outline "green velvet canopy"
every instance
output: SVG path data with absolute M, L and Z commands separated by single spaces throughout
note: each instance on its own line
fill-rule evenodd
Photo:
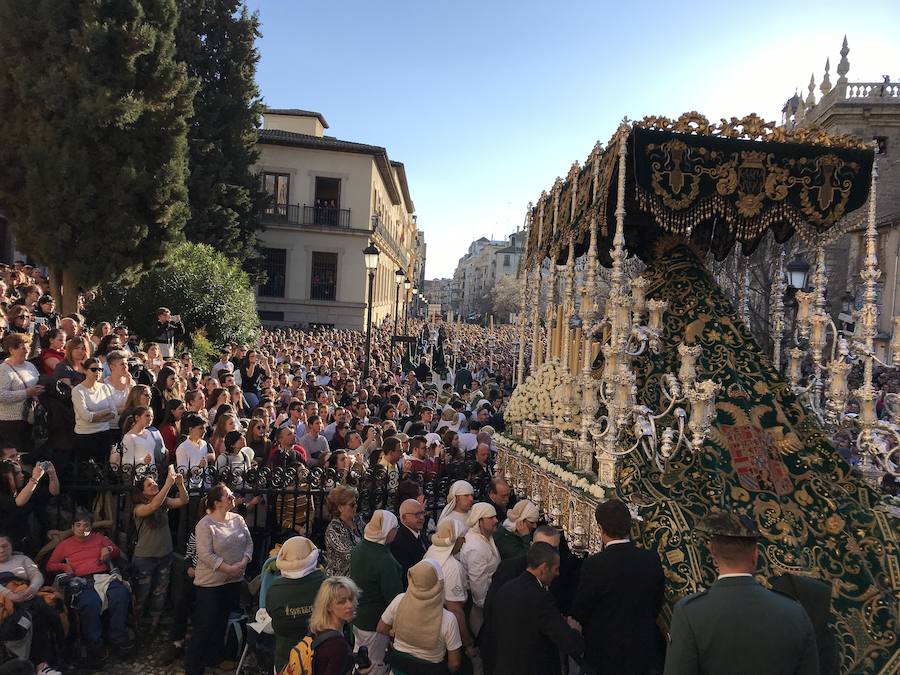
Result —
M 709 276 L 695 250 L 678 243 L 645 269 L 648 296 L 668 301 L 660 354 L 640 357 L 635 364 L 639 404 L 663 410 L 660 381 L 664 374 L 678 371 L 677 345 L 684 342 L 703 346 L 697 365 L 698 379 L 712 379 L 722 385 L 712 432 L 699 452 L 682 454 L 664 474 L 639 451 L 626 456 L 618 465 L 616 483 L 619 498 L 636 506 L 643 519 L 642 545 L 659 553 L 666 572 L 667 612 L 680 597 L 711 585 L 717 577 L 704 539 L 696 534 L 696 526 L 711 510 L 726 509 L 751 516 L 761 530 L 759 575 L 766 579 L 789 572 L 821 579 L 832 585 L 833 632 L 837 642 L 842 673 L 900 673 L 898 642 L 898 606 L 900 595 L 900 519 L 887 508 L 859 474 L 839 456 L 815 418 L 807 414 L 735 312 L 729 300 Z
M 674 121 L 663 118 L 649 118 L 631 125 L 622 125 L 604 150 L 597 146 L 582 166 L 574 165 L 565 180 L 558 180 L 549 193 L 544 192 L 532 210 L 528 244 L 528 265 L 548 257 L 564 263 L 570 241 L 574 241 L 576 256 L 586 252 L 592 225 L 598 229 L 601 263 L 608 265 L 616 218 L 620 146 L 624 139 L 626 149 L 624 206 L 626 249 L 646 261 L 653 259 L 656 242 L 665 234 L 679 235 L 722 260 L 738 241 L 744 254 L 750 254 L 770 228 L 778 242 L 785 242 L 797 232 L 806 239 L 827 232 L 847 214 L 862 206 L 868 197 L 874 150 L 856 139 L 828 135 L 817 129 L 799 129 L 789 133 L 754 116 L 713 125 L 696 113 L 689 113 Z

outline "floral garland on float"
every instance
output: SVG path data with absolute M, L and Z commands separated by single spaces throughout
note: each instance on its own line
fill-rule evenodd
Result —
M 606 490 L 590 476 L 580 475 L 569 470 L 565 464 L 506 435 L 495 435 L 494 439 L 498 449 L 497 472 L 504 477 L 519 497 L 529 499 L 537 505 L 550 524 L 563 530 L 570 545 L 575 552 L 590 553 L 599 551 L 600 542 L 593 520 L 596 506 L 606 498 Z

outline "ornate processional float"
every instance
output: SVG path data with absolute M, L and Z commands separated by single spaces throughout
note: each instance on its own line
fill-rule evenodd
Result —
M 519 495 L 538 503 L 548 520 L 564 529 L 573 548 L 588 553 L 600 548 L 592 515 L 597 502 L 614 495 L 629 504 L 639 523 L 634 536 L 659 553 L 667 575 L 666 623 L 678 598 L 708 586 L 717 578 L 704 540 L 694 534 L 694 526 L 712 510 L 727 509 L 753 517 L 762 535 L 760 579 L 791 573 L 819 578 L 832 585 L 834 625 L 843 672 L 900 673 L 897 629 L 900 592 L 900 517 L 870 484 L 884 474 L 897 475 L 900 418 L 879 418 L 875 403 L 881 395 L 874 383 L 878 280 L 874 152 L 867 144 L 812 128 L 783 129 L 753 116 L 712 124 L 695 112 L 675 120 L 652 118 L 620 126 L 606 147 L 596 145 L 583 166 L 577 164 L 527 211 L 528 249 L 521 273 L 526 304 L 520 316 L 518 383 L 506 411 L 509 433 L 500 439 L 499 467 Z M 812 292 L 799 291 L 785 377 L 780 371 L 780 339 L 785 317 L 773 316 L 778 337 L 773 358 L 757 345 L 742 317 L 704 266 L 705 258 L 724 259 L 737 247 L 747 257 L 769 236 L 785 251 L 799 242 L 817 256 Z M 861 275 L 866 290 L 853 335 L 840 332 L 826 312 L 824 247 L 844 231 L 849 214 L 867 207 L 866 260 Z M 830 439 L 838 429 L 852 428 L 862 463 L 853 469 L 835 450 Z M 847 374 L 854 363 L 862 366 L 862 385 L 851 391 Z M 530 369 L 522 346 L 531 337 Z M 575 271 L 579 258 L 583 272 L 578 283 Z M 900 362 L 899 337 L 894 358 Z

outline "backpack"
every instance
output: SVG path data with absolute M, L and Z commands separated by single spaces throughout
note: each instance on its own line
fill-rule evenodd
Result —
M 332 638 L 342 636 L 341 633 L 335 630 L 325 630 L 317 636 L 307 633 L 291 650 L 288 663 L 281 672 L 280 675 L 313 675 L 313 654 L 316 648 L 324 642 Z

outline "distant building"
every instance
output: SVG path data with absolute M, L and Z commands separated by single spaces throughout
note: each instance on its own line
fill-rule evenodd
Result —
M 881 81 L 854 83 L 847 80 L 850 64 L 848 60 L 849 47 L 845 36 L 836 70 L 838 77 L 833 86 L 830 77 L 830 59 L 826 60 L 824 75 L 818 88 L 820 93 L 817 101 L 815 75 L 811 76 L 806 97 L 795 94 L 784 104 L 782 123 L 790 129 L 800 126 L 817 126 L 832 134 L 848 134 L 877 143 L 878 153 L 876 157 L 878 177 L 876 215 L 879 234 L 878 259 L 882 274 L 881 281 L 879 358 L 887 357 L 887 340 L 890 336 L 892 316 L 900 313 L 900 278 L 897 273 L 900 266 L 900 83 L 891 83 L 889 75 L 883 75 Z M 832 315 L 836 317 L 841 310 L 842 299 L 852 297 L 858 307 L 862 301 L 862 281 L 859 275 L 865 256 L 864 233 L 867 215 L 867 206 L 850 215 L 851 230 L 828 248 L 826 256 L 826 270 L 828 277 L 828 299 Z M 814 267 L 814 256 L 807 254 L 807 262 Z
M 463 317 L 481 313 L 489 297 L 498 278 L 505 276 L 516 276 L 525 250 L 526 233 L 520 230 L 511 234 L 508 240 L 492 240 L 482 237 L 472 242 L 467 253 L 459 261 L 450 285 L 450 307 L 454 313 Z
M 263 218 L 263 228 L 259 235 L 268 280 L 256 290 L 259 313 L 264 325 L 321 325 L 344 329 L 364 329 L 366 320 L 368 274 L 364 265 L 363 250 L 371 240 L 380 250 L 379 264 L 375 277 L 373 323 L 394 312 L 396 269 L 402 269 L 411 280 L 424 265 L 424 238 L 417 230 L 404 164 L 390 159 L 384 147 L 340 140 L 324 133 L 329 126 L 321 113 L 295 109 L 268 109 L 258 136 L 260 157 L 257 168 L 274 202 Z
M 425 280 L 424 285 L 424 295 L 429 304 L 440 304 L 442 313 L 446 316 L 447 311 L 451 308 L 451 289 L 452 279 L 448 278 L 440 278 L 438 279 Z

